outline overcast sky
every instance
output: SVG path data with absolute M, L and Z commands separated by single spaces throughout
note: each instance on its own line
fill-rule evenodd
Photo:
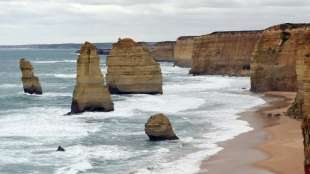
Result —
M 73 42 L 80 43 L 87 40 L 93 42 L 114 42 L 120 37 L 131 37 L 139 41 L 151 41 L 174 40 L 179 36 L 184 35 L 199 35 L 221 30 L 241 30 L 262 29 L 275 24 L 290 22 L 310 22 L 310 0 L 0 0 L 0 44 L 60 43 L 64 43 Z

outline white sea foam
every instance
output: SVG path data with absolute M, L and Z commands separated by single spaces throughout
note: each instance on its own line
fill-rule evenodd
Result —
M 23 87 L 21 85 L 13 84 L 0 84 L 0 89 L 5 89 L 12 88 L 16 88 Z
M 62 63 L 74 63 L 77 61 L 75 60 L 45 60 L 43 61 L 33 61 L 33 63 L 38 64 L 47 64 Z
M 76 78 L 76 74 L 54 74 L 54 77 L 59 78 L 67 78 L 72 79 Z
M 5 117 L 1 117 L 0 122 L 1 125 L 7 125 L 0 127 L 0 137 L 12 136 L 33 137 L 39 137 L 53 139 L 57 140 L 57 139 L 65 137 L 69 139 L 79 137 L 86 136 L 90 133 L 98 130 L 99 125 L 92 123 L 87 123 L 83 120 L 81 120 L 77 117 L 63 116 L 64 112 L 65 113 L 69 111 L 67 109 L 59 108 L 55 108 L 50 107 L 46 108 L 29 108 L 25 109 L 21 112 L 15 112 L 14 110 Z

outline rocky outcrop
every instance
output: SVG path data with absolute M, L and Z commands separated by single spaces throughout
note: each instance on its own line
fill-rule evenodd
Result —
M 169 120 L 165 115 L 161 114 L 157 114 L 150 117 L 145 125 L 145 132 L 148 136 L 151 141 L 171 140 L 175 140 L 178 139 L 174 132 L 171 124 Z
M 304 144 L 305 164 L 304 162 L 305 169 L 305 173 L 308 174 L 310 173 L 310 48 L 309 46 L 310 38 L 309 36 L 305 37 L 308 39 L 307 51 L 303 52 L 305 53 L 304 60 L 304 73 L 303 78 L 304 76 L 303 85 L 303 89 L 304 93 L 303 99 L 304 97 L 304 106 L 303 104 L 304 118 L 302 124 L 302 129 L 304 140 Z
M 307 24 L 281 24 L 266 29 L 263 34 L 256 47 L 255 51 L 253 55 L 251 67 L 251 90 L 255 92 L 261 92 L 273 90 L 274 91 L 297 91 L 297 84 L 296 63 L 298 56 L 298 51 L 300 48 L 301 35 L 303 35 L 306 27 L 307 29 Z
M 157 61 L 166 61 L 173 62 L 175 61 L 174 54 L 174 50 L 176 42 L 174 41 L 166 41 L 162 42 L 158 42 L 154 44 L 150 50 L 152 55 L 155 59 Z
M 21 79 L 23 84 L 23 88 L 25 93 L 34 94 L 42 94 L 42 89 L 39 80 L 39 78 L 34 75 L 33 68 L 30 62 L 23 58 L 21 58 L 19 63 L 20 65 L 20 69 L 22 74 L 22 78 Z
M 104 79 L 99 66 L 100 64 L 100 59 L 97 54 L 97 50 L 95 46 L 89 42 L 85 42 L 85 43 L 81 48 L 81 52 L 78 58 L 77 63 L 77 79 L 75 88 L 73 94 L 71 109 L 71 114 L 76 113 L 80 113 L 86 111 L 113 111 L 114 108 L 113 105 L 110 94 L 108 90 L 104 84 Z
M 230 32 L 216 32 L 206 35 L 195 38 L 194 43 L 192 62 L 192 67 L 190 73 L 197 75 L 203 74 L 216 75 L 226 75 L 241 76 L 245 76 L 249 75 L 250 71 L 250 67 L 251 57 L 256 44 L 261 35 L 261 31 L 232 31 Z
M 110 92 L 114 94 L 130 94 L 134 93 L 153 94 L 162 94 L 162 76 L 160 66 L 154 59 L 150 54 L 148 50 L 143 46 L 128 38 L 124 39 L 120 39 L 117 43 L 113 44 L 113 47 L 107 59 L 107 64 L 108 68 L 107 73 L 107 82 Z
M 174 51 L 175 63 L 177 66 L 184 67 L 191 67 L 192 61 L 193 48 L 194 44 L 194 40 L 195 36 L 182 36 L 177 39 Z

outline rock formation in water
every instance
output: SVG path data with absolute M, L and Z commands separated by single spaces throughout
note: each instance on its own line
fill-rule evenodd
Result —
M 153 45 L 150 51 L 151 51 L 152 56 L 154 57 L 156 61 L 166 61 L 173 62 L 175 61 L 174 54 L 174 50 L 176 42 L 174 41 L 165 41 L 163 42 L 158 42 Z
M 304 76 L 303 74 L 304 80 L 303 87 L 304 97 L 303 95 L 304 101 L 304 111 L 303 109 L 304 114 L 304 118 L 302 124 L 303 135 L 304 139 L 304 144 L 305 164 L 305 172 L 306 174 L 310 174 L 310 50 L 308 45 L 308 53 L 306 53 L 304 61 Z
M 88 42 L 84 42 L 86 43 L 81 47 L 81 52 L 77 61 L 77 79 L 75 88 L 73 94 L 71 109 L 71 113 L 80 113 L 86 111 L 105 111 L 103 112 L 112 111 L 114 109 L 110 94 L 107 88 L 104 83 L 104 79 L 100 69 L 100 59 L 97 53 L 96 47 L 92 44 Z
M 165 115 L 161 114 L 157 114 L 150 117 L 145 125 L 145 132 L 148 136 L 151 141 L 171 140 L 175 140 L 178 139 L 174 132 L 171 124 L 169 120 Z
M 226 75 L 241 76 L 245 76 L 249 75 L 250 71 L 250 67 L 251 57 L 256 44 L 261 35 L 261 31 L 233 31 L 229 32 L 215 32 L 210 34 L 197 37 L 194 40 L 194 45 L 192 59 L 192 67 L 190 73 L 196 75 L 204 74 L 215 75 Z
M 117 43 L 113 44 L 113 47 L 107 59 L 107 64 L 108 68 L 107 73 L 107 82 L 110 92 L 114 94 L 129 94 L 133 93 L 152 94 L 162 94 L 162 76 L 160 66 L 154 59 L 150 54 L 148 50 L 143 46 L 128 38 L 124 39 L 120 39 Z
M 23 58 L 21 58 L 19 63 L 20 65 L 20 69 L 22 73 L 22 78 L 23 88 L 25 93 L 34 94 L 42 94 L 42 89 L 39 80 L 39 78 L 34 75 L 33 68 L 30 62 Z
M 298 51 L 300 48 L 301 34 L 302 36 L 306 27 L 307 29 L 307 24 L 287 24 L 278 25 L 268 28 L 264 31 L 262 36 L 257 45 L 255 51 L 253 55 L 251 67 L 251 90 L 255 92 L 261 92 L 273 90 L 274 91 L 297 91 L 297 86 L 296 63 L 298 56 Z
M 297 35 L 296 33 L 296 45 L 297 49 L 296 54 L 296 64 L 297 84 L 297 95 L 295 99 L 295 101 L 289 109 L 288 111 L 288 115 L 294 118 L 302 118 L 304 105 L 303 107 L 304 99 L 304 64 L 306 60 L 310 57 L 310 25 L 307 27 L 302 27 L 298 29 L 299 34 Z
M 174 51 L 175 63 L 177 66 L 184 67 L 191 67 L 192 62 L 192 58 L 194 41 L 195 36 L 182 36 L 177 39 Z

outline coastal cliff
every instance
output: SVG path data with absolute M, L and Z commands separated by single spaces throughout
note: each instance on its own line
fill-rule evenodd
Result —
M 107 83 L 109 87 L 110 92 L 116 94 L 144 93 L 145 94 L 162 94 L 162 76 L 160 66 L 154 59 L 146 48 L 142 45 L 137 43 L 129 38 L 124 39 L 120 39 L 117 43 L 113 44 L 113 47 L 107 59 L 107 64 L 108 68 L 107 73 Z
M 176 42 L 174 41 L 166 41 L 162 42 L 158 42 L 154 44 L 150 50 L 152 55 L 155 59 L 157 61 L 166 61 L 173 62 L 175 61 L 174 56 L 174 50 Z
M 25 93 L 34 94 L 42 94 L 42 89 L 39 80 L 39 78 L 34 75 L 33 68 L 30 62 L 27 60 L 23 58 L 21 58 L 19 63 L 20 65 L 20 69 L 22 74 L 22 78 L 23 88 Z
M 84 112 L 85 111 L 102 111 L 106 112 L 115 110 L 114 108 L 110 93 L 104 84 L 104 79 L 100 69 L 100 59 L 97 53 L 96 47 L 92 44 L 86 41 L 84 45 L 82 45 L 79 57 L 77 61 L 77 76 L 76 85 L 73 93 L 73 97 L 71 107 L 71 114 Z
M 274 26 L 266 29 L 263 33 L 261 38 L 257 44 L 253 55 L 251 67 L 251 91 L 258 92 L 271 91 L 297 91 L 297 84 L 296 63 L 298 60 L 298 53 L 301 49 L 304 32 L 307 27 L 307 24 L 291 24 L 287 23 Z
M 194 41 L 195 36 L 182 36 L 177 39 L 174 51 L 175 63 L 177 66 L 184 67 L 191 67 L 192 62 L 192 58 Z
M 196 75 L 204 74 L 217 75 L 226 75 L 241 76 L 245 76 L 249 75 L 250 69 L 251 56 L 257 42 L 261 35 L 261 31 L 232 31 L 228 32 L 215 32 L 210 34 L 197 37 L 194 40 L 192 60 L 192 64 L 190 73 Z

